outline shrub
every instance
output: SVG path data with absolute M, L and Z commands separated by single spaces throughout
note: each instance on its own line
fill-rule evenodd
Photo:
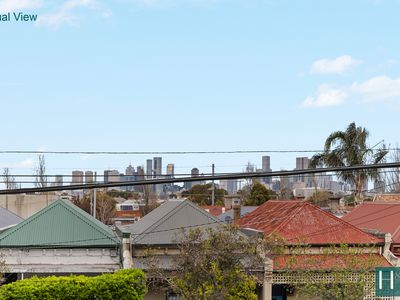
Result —
M 86 299 L 107 300 L 116 299 L 141 300 L 147 291 L 144 273 L 141 270 L 133 269 L 121 270 L 111 274 L 104 274 L 96 277 L 76 276 L 75 275 L 58 277 L 54 276 L 42 278 L 34 277 L 5 285 L 0 288 L 0 300 L 43 300 Z

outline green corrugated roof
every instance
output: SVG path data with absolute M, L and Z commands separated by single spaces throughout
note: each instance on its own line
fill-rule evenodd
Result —
M 112 247 L 117 246 L 120 242 L 115 233 L 108 227 L 67 200 L 58 200 L 37 213 L 10 229 L 0 235 L 0 247 L 13 247 L 56 248 L 65 247 L 63 248 L 78 247 Z

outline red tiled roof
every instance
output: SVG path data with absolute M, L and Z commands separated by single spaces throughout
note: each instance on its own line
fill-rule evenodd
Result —
M 342 269 L 363 270 L 368 269 L 372 270 L 377 267 L 388 267 L 392 265 L 382 256 L 378 254 L 310 254 L 292 255 L 286 254 L 288 255 L 281 255 L 274 259 L 273 266 L 274 271 L 293 270 L 338 270 Z
M 218 217 L 219 216 L 227 210 L 224 206 L 204 206 L 206 205 L 200 207 L 202 208 L 214 216 Z
M 305 201 L 281 201 L 269 200 L 258 208 L 245 216 L 239 220 L 238 225 L 242 228 L 250 228 L 262 231 L 268 235 L 273 234 L 277 234 L 283 238 L 290 244 L 306 243 L 309 244 L 371 244 L 382 243 L 383 240 L 364 232 L 356 227 L 313 205 Z
M 376 230 L 382 233 L 392 233 L 392 238 L 395 243 L 400 243 L 400 203 L 392 203 L 378 202 L 368 203 L 364 202 L 364 203 L 357 207 L 342 218 L 344 220 L 357 227 L 361 229 Z

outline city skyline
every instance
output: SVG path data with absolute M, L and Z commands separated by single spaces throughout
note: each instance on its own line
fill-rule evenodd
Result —
M 337 1 L 323 4 L 312 1 L 221 1 L 183 1 L 179 0 L 163 1 L 24 1 L 0 1 L 0 11 L 15 10 L 38 14 L 38 23 L 0 23 L 0 34 L 6 43 L 2 50 L 0 80 L 3 130 L 1 150 L 108 151 L 322 150 L 326 138 L 331 132 L 345 129 L 351 121 L 370 130 L 370 146 L 383 140 L 395 147 L 399 141 L 396 126 L 388 126 L 388 120 L 395 120 L 400 110 L 400 71 L 400 41 L 396 38 L 400 21 L 397 15 L 400 3 L 393 1 Z M 46 155 L 47 171 L 54 174 L 69 172 L 75 169 L 86 169 L 99 172 L 106 169 L 122 170 L 131 162 L 135 167 L 147 159 L 147 155 L 93 156 L 83 155 Z M 175 163 L 175 173 L 189 173 L 193 165 L 209 173 L 214 163 L 218 172 L 241 171 L 248 162 L 257 162 L 260 154 L 163 155 L 164 164 Z M 0 168 L 9 167 L 14 174 L 30 174 L 37 163 L 37 156 L 32 154 L 7 155 L 0 154 Z M 290 169 L 299 153 L 266 153 L 274 157 L 271 163 L 271 170 Z

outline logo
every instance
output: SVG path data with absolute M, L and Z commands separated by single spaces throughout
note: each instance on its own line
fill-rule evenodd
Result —
M 376 296 L 380 297 L 395 296 L 400 296 L 400 268 L 392 267 L 386 267 L 382 268 L 375 268 L 375 292 Z

